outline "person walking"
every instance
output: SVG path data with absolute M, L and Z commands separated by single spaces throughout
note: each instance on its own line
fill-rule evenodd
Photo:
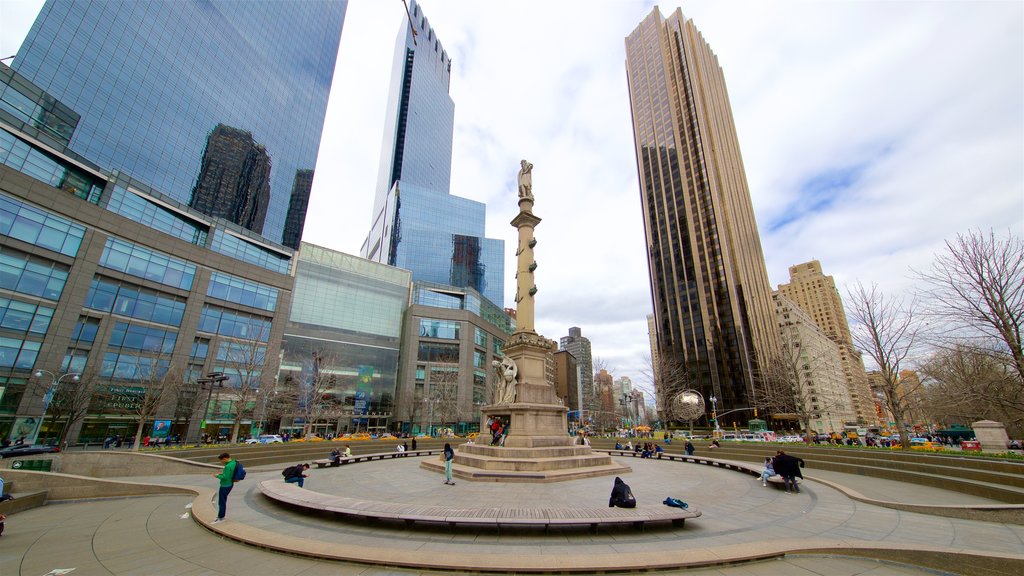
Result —
M 308 477 L 308 475 L 304 473 L 311 467 L 308 463 L 303 463 L 287 468 L 283 473 L 286 483 L 297 483 L 300 488 L 304 486 L 304 479 Z
M 685 445 L 685 451 L 688 456 L 693 456 L 695 449 L 691 441 L 688 439 Z
M 413 437 L 411 446 L 413 451 L 417 450 L 417 441 L 415 437 Z
M 450 444 L 446 443 L 443 450 L 443 458 L 445 465 L 445 485 L 453 485 L 455 484 L 452 479 L 452 468 L 454 456 L 454 452 Z
M 212 523 L 219 523 L 225 520 L 226 510 L 227 498 L 233 487 L 235 471 L 238 462 L 230 457 L 229 453 L 225 452 L 218 457 L 219 462 L 224 466 L 222 472 L 213 476 L 219 479 L 218 506 L 218 516 Z
M 785 454 L 783 450 L 778 450 L 776 456 L 773 461 L 775 472 L 782 477 L 787 493 L 801 493 L 796 478 L 803 478 L 799 468 L 804 467 L 804 461 L 800 458 Z

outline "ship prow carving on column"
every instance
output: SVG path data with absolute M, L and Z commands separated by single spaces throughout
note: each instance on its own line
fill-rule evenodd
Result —
M 567 416 L 568 408 L 561 402 L 546 375 L 546 360 L 553 343 L 534 331 L 534 298 L 537 292 L 533 274 L 538 265 L 534 259 L 534 230 L 541 220 L 533 214 L 532 164 L 523 159 L 519 179 L 519 213 L 510 223 L 518 229 L 516 314 L 517 329 L 504 345 L 504 358 L 495 367 L 495 403 L 481 407 L 482 418 L 499 417 L 510 425 L 502 446 L 491 446 L 489 430 L 481 432 L 478 444 L 463 444 L 457 448 L 453 468 L 453 475 L 468 480 L 507 482 L 551 482 L 605 475 L 621 475 L 631 471 L 630 467 L 614 462 L 609 455 L 594 453 L 589 445 L 576 445 L 574 437 L 568 435 Z M 429 460 L 420 465 L 424 468 L 443 472 L 443 463 Z

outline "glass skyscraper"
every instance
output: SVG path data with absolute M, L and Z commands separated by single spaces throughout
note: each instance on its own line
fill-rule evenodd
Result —
M 189 0 L 146 2 L 127 0 L 48 0 L 10 67 L 81 115 L 69 149 L 108 169 L 125 172 L 177 201 L 244 226 L 280 243 L 297 175 L 314 169 L 347 4 L 346 0 L 304 0 L 300 2 L 252 2 L 217 0 Z
M 476 290 L 501 308 L 503 304 L 504 241 L 484 238 L 485 205 L 449 194 L 455 105 L 449 94 L 451 61 L 418 4 L 412 1 L 409 6 L 411 20 L 403 23 L 397 39 L 371 229 L 361 251 L 362 257 L 411 270 L 414 279 Z

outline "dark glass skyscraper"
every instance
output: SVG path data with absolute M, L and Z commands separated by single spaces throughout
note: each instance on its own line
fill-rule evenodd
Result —
M 626 61 L 646 237 L 658 349 L 662 362 L 677 362 L 689 372 L 689 385 L 718 400 L 719 409 L 748 408 L 756 401 L 755 380 L 777 347 L 776 322 L 764 260 L 723 73 L 713 52 L 694 25 L 678 9 L 666 20 L 656 7 L 626 39 Z M 751 414 L 741 410 L 737 419 L 746 420 Z
M 296 172 L 314 169 L 347 4 L 346 0 L 304 0 L 300 2 L 252 2 L 221 0 L 187 0 L 144 2 L 129 0 L 47 0 L 11 67 L 81 115 L 69 148 L 103 167 L 122 171 L 182 203 L 189 203 L 194 188 L 230 195 L 207 202 L 208 206 L 227 206 L 230 213 L 248 212 L 253 216 L 247 226 L 280 243 Z M 269 182 L 269 199 L 258 200 L 260 182 L 238 196 L 238 182 L 208 188 L 199 178 L 209 135 L 220 125 L 248 134 L 267 156 L 267 165 Z M 258 216 L 260 202 L 266 202 L 265 222 Z M 210 210 L 211 215 L 222 216 L 222 210 Z M 245 178 L 246 167 L 235 170 Z
M 499 307 L 503 306 L 504 241 L 484 238 L 486 206 L 481 203 L 449 194 L 453 143 L 454 103 L 449 94 L 451 61 L 418 4 L 410 2 L 410 20 L 403 23 L 397 39 L 371 229 L 361 251 L 362 256 L 371 260 L 410 269 L 413 279 L 477 290 Z

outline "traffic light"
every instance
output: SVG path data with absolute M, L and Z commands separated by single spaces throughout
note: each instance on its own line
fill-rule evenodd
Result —
M 756 406 L 753 410 L 754 419 L 758 417 L 758 412 Z

